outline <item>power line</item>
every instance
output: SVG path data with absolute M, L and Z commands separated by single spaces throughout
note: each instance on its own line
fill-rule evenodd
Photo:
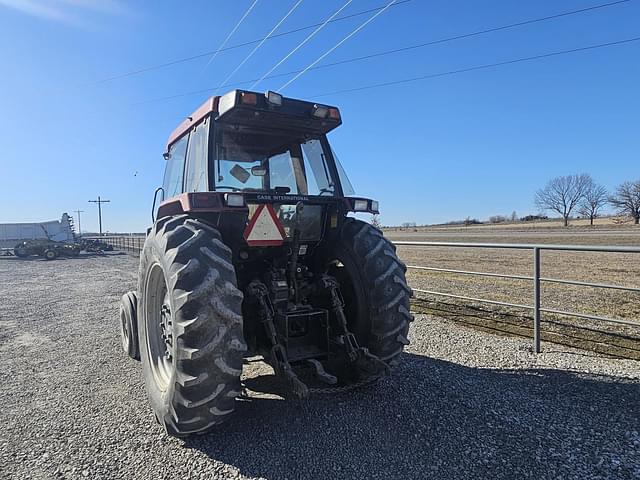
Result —
M 374 58 L 392 54 L 449 42 L 499 31 L 551 20 L 567 16 L 583 13 L 594 10 L 630 2 L 631 0 L 619 0 L 616 1 L 584 8 L 509 24 L 443 38 L 427 42 L 409 46 L 380 52 L 319 65 L 316 65 L 308 70 L 317 70 Z M 205 88 L 173 95 L 151 99 L 136 103 L 136 105 L 179 98 L 204 93 L 208 93 L 212 91 L 213 87 Z M 265 76 L 262 80 L 292 75 L 299 73 L 303 70 L 299 69 L 283 73 Z M 252 79 L 231 84 L 223 85 L 219 88 L 241 85 L 255 82 L 259 79 Z
M 343 93 L 347 93 L 408 83 L 434 78 L 447 76 L 479 70 L 542 59 L 550 57 L 569 54 L 601 48 L 619 45 L 633 42 L 640 41 L 640 36 L 633 38 L 617 41 L 560 51 L 528 57 L 521 58 L 500 62 L 475 66 L 462 69 L 449 71 L 392 81 L 345 89 L 313 95 L 311 97 L 316 98 Z
M 282 91 L 323 59 L 338 48 L 376 18 L 383 13 L 398 0 L 391 0 L 384 8 L 373 15 L 345 37 L 310 64 L 280 87 L 278 90 Z
M 298 7 L 304 0 L 298 0 L 292 7 L 285 15 L 258 44 L 236 67 L 220 84 L 216 89 L 217 90 L 231 78 L 255 53 L 271 36 L 279 27 Z
M 284 57 L 262 76 L 260 79 L 256 80 L 250 88 L 252 89 L 254 88 L 277 68 L 289 58 L 298 50 L 303 46 L 321 30 L 343 10 L 350 4 L 351 4 L 353 0 L 347 0 L 345 4 L 336 11 L 329 17 L 319 26 L 301 42 Z
M 203 69 L 204 70 L 212 63 L 217 56 L 220 51 L 224 48 L 229 40 L 248 16 L 255 6 L 259 0 L 254 0 L 237 23 L 218 48 L 213 54 L 206 64 Z
M 330 63 L 315 66 L 313 70 L 351 63 L 364 60 L 417 49 L 472 37 L 527 25 L 546 21 L 572 15 L 583 13 L 594 10 L 629 2 L 633 0 L 619 0 L 613 2 L 561 13 L 529 20 L 519 22 L 482 30 L 431 41 L 405 47 L 383 51 L 376 53 L 347 59 Z
M 264 37 L 258 39 L 230 46 L 216 50 L 207 51 L 202 53 L 180 58 L 175 60 L 133 70 L 92 82 L 92 84 L 99 84 L 129 77 L 171 66 L 199 59 L 214 54 L 240 48 L 258 43 L 265 39 Z M 272 39 L 296 33 L 317 27 L 323 23 L 318 23 L 271 35 L 268 39 Z M 347 15 L 333 19 L 330 23 L 341 21 L 360 16 L 380 10 L 386 7 L 382 6 Z M 399 0 L 392 6 L 397 6 L 408 3 L 413 0 Z

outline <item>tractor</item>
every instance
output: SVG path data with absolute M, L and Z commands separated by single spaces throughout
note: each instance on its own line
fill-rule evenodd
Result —
M 153 218 L 141 253 L 137 289 L 123 295 L 120 310 L 122 345 L 128 355 L 141 361 L 146 388 L 155 417 L 169 435 L 180 436 L 205 433 L 229 418 L 242 391 L 241 376 L 245 357 L 261 356 L 283 380 L 291 397 L 303 399 L 314 393 L 316 384 L 327 388 L 354 388 L 379 380 L 397 364 L 408 341 L 411 290 L 406 283 L 406 266 L 399 260 L 394 247 L 377 228 L 358 218 L 358 214 L 378 214 L 378 201 L 357 196 L 326 135 L 343 123 L 336 107 L 284 97 L 278 93 L 235 90 L 224 95 L 211 97 L 172 132 L 166 145 L 164 182 L 154 196 Z

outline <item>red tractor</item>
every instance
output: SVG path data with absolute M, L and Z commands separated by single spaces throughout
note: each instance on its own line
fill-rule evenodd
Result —
M 285 97 L 273 92 L 261 93 L 237 90 L 209 99 L 175 129 L 168 139 L 164 183 L 159 190 L 164 195 L 141 253 L 138 289 L 123 296 L 121 318 L 123 347 L 131 357 L 141 359 L 148 394 L 156 417 L 169 434 L 180 436 L 208 431 L 228 418 L 242 389 L 240 379 L 245 355 L 260 355 L 286 380 L 294 397 L 305 398 L 311 393 L 306 368 L 317 380 L 336 386 L 362 385 L 384 377 L 398 361 L 408 338 L 411 290 L 405 280 L 406 267 L 398 258 L 393 245 L 371 224 L 348 216 L 350 212 L 378 214 L 378 201 L 353 196 L 353 189 L 326 136 L 342 123 L 338 108 Z

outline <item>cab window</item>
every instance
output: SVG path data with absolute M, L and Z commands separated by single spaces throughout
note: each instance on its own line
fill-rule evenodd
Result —
M 187 164 L 185 184 L 185 192 L 195 192 L 208 191 L 207 161 L 208 157 L 208 119 L 206 119 L 198 125 L 192 130 L 187 151 Z
M 248 191 L 274 191 L 278 190 L 282 193 L 305 195 L 323 195 L 332 196 L 336 194 L 335 183 L 330 174 L 323 145 L 319 138 L 309 138 L 290 132 L 241 128 L 222 123 L 216 126 L 215 146 L 216 156 L 212 166 L 215 190 Z
M 170 147 L 169 151 L 170 157 L 167 161 L 163 185 L 165 199 L 171 198 L 183 192 L 183 181 L 185 160 L 189 138 L 189 135 L 185 135 Z

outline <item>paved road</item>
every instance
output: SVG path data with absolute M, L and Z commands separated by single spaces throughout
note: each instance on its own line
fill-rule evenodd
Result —
M 584 352 L 543 344 L 545 353 L 537 357 L 530 353 L 528 341 L 493 336 L 429 317 L 418 317 L 411 330 L 412 343 L 395 374 L 377 385 L 347 394 L 318 396 L 307 402 L 283 400 L 269 369 L 259 362 L 246 365 L 248 395 L 238 402 L 238 417 L 215 433 L 182 441 L 166 436 L 156 424 L 146 400 L 139 364 L 127 359 L 120 349 L 117 327 L 118 300 L 122 292 L 134 286 L 138 261 L 128 256 L 113 255 L 46 262 L 0 259 L 0 425 L 0 478 L 90 478 L 95 479 L 224 478 L 310 479 L 340 478 L 489 478 L 640 479 L 640 363 L 606 359 Z

